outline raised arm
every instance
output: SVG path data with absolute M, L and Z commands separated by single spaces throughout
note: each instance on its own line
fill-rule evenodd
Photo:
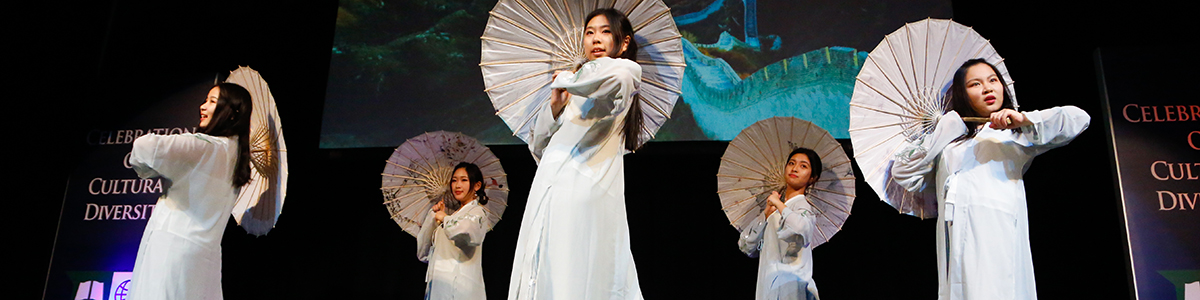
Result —
M 740 233 L 738 244 L 741 251 L 751 257 L 758 257 L 761 248 L 763 233 L 766 223 L 764 216 L 759 215 L 746 227 Z
M 423 222 L 421 228 L 416 237 L 417 241 L 417 256 L 420 261 L 424 262 L 428 262 L 432 251 L 433 241 L 433 235 L 438 225 L 434 218 L 434 213 L 428 213 Z
M 442 226 L 447 237 L 454 242 L 456 246 L 461 248 L 474 247 L 481 245 L 488 230 L 485 223 L 486 211 L 483 206 L 475 206 L 468 210 L 461 210 L 453 215 L 446 217 L 445 221 Z
M 555 78 L 549 88 L 558 89 L 565 89 L 572 95 L 580 96 L 597 100 L 604 100 L 621 101 L 628 100 L 636 90 L 642 79 L 642 66 L 631 60 L 621 59 L 600 58 L 586 63 L 576 73 L 565 73 Z
M 785 258 L 790 257 L 795 257 L 800 250 L 809 245 L 813 229 L 814 219 L 814 215 L 807 203 L 793 203 L 797 201 L 790 201 L 791 204 L 780 210 L 781 217 L 777 236 L 780 239 L 782 248 L 781 252 Z M 797 199 L 800 201 L 808 201 L 803 199 Z
M 912 143 L 907 144 L 903 150 L 898 152 L 892 163 L 891 173 L 897 184 L 912 192 L 924 189 L 927 175 L 934 170 L 936 159 L 943 149 L 959 137 L 966 133 L 967 129 L 965 124 L 960 117 L 957 112 L 952 111 L 942 116 L 938 121 L 933 132 Z
M 149 134 L 138 138 L 134 141 L 129 160 L 130 164 L 140 177 L 145 178 L 160 176 L 173 180 L 177 180 L 187 172 L 195 167 L 207 152 L 212 151 L 216 143 L 224 143 L 210 136 L 198 134 L 161 135 Z
M 548 145 L 554 133 L 561 127 L 562 123 L 561 119 L 556 116 L 551 101 L 547 101 L 540 108 L 533 122 L 531 131 L 532 137 L 528 144 L 530 150 L 536 161 L 540 162 L 541 157 L 545 149 Z M 552 90 L 551 93 L 557 93 L 557 90 Z M 570 74 L 563 74 L 564 77 Z
M 1066 145 L 1086 129 L 1090 124 L 1090 116 L 1084 111 L 1074 106 L 1062 106 L 1044 110 L 1023 112 L 1031 125 L 1023 127 L 1021 137 L 1031 145 L 1036 155 L 1048 150 Z

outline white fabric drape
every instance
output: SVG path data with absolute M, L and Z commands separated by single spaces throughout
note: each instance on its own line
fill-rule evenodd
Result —
M 534 125 L 534 137 L 529 147 L 539 162 L 525 210 L 517 243 L 509 289 L 509 299 L 638 299 L 642 298 L 630 246 L 624 194 L 623 156 L 626 152 L 621 127 L 640 80 L 641 68 L 637 63 L 623 59 L 600 58 L 584 64 L 577 72 L 560 75 L 551 87 L 565 89 L 573 95 L 559 117 L 554 119 L 547 101 Z
M 442 224 L 436 226 L 433 213 L 429 213 L 417 237 L 418 259 L 428 263 L 426 278 L 427 286 L 425 299 L 485 299 L 486 295 L 482 271 L 482 243 L 488 230 L 485 220 L 487 213 L 484 207 L 476 201 L 472 201 L 452 214 L 445 217 Z
M 764 220 L 760 215 L 757 225 L 748 226 L 740 235 L 739 248 L 749 256 L 759 258 L 759 265 L 755 299 L 819 299 L 817 289 L 812 277 L 812 235 L 815 216 L 811 206 L 804 195 L 797 195 L 786 201 L 784 209 L 773 213 Z
M 940 212 L 938 216 L 937 237 L 939 284 L 939 299 L 1037 299 L 1029 241 L 1027 208 L 1023 177 L 1034 157 L 1046 151 L 1066 144 L 1088 127 L 1091 118 L 1083 111 L 1073 105 L 1023 113 L 1032 124 L 1021 128 L 1022 132 L 981 128 L 974 138 L 956 142 L 950 142 L 965 133 L 965 128 L 943 127 L 942 122 L 962 123 L 956 114 L 943 116 L 933 135 L 897 155 L 892 175 L 907 189 L 916 191 L 931 182 L 936 184 Z M 938 153 L 937 159 L 930 159 L 928 153 Z M 930 181 L 930 174 L 937 174 Z
M 159 135 L 151 134 L 135 139 L 129 162 L 141 178 L 162 177 L 170 181 L 170 186 L 158 201 L 148 221 L 137 253 L 129 295 L 131 299 L 222 299 L 221 272 L 221 240 L 236 197 L 236 188 L 231 184 L 238 153 L 237 139 L 200 134 Z

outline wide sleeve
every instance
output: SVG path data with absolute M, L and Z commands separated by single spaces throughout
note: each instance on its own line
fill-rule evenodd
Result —
M 1084 111 L 1074 106 L 1062 106 L 1044 110 L 1024 112 L 1025 116 L 1032 125 L 1022 127 L 1020 138 L 1033 148 L 1035 155 L 1067 144 L 1085 130 L 1090 124 L 1090 116 Z
M 417 256 L 420 261 L 424 262 L 428 262 L 432 251 L 433 239 L 433 235 L 438 225 L 435 224 L 434 213 L 430 213 L 428 213 L 416 237 L 417 241 Z
M 756 217 L 754 221 L 751 222 L 749 226 L 745 227 L 740 233 L 738 244 L 741 251 L 751 257 L 758 257 L 762 244 L 763 231 L 765 230 L 766 221 L 762 215 Z
M 603 145 L 616 145 L 623 144 L 625 138 L 622 132 L 617 130 L 632 104 L 636 104 L 635 94 L 641 81 L 641 66 L 634 62 L 624 59 L 599 58 L 585 64 L 571 76 L 560 76 L 551 84 L 551 88 L 562 88 L 574 95 L 566 109 L 572 110 L 570 115 L 564 112 L 567 119 L 563 121 L 587 127 L 586 131 L 575 143 L 575 152 L 582 154 L 581 157 L 591 157 L 595 152 L 594 148 Z M 625 150 L 621 154 L 629 153 Z
M 535 159 L 535 161 L 540 162 L 540 159 L 546 147 L 548 146 L 552 136 L 562 126 L 561 119 L 554 118 L 550 101 L 545 101 L 538 110 L 538 112 L 533 121 L 531 132 L 532 137 L 528 144 L 529 148 Z M 567 74 L 561 74 L 559 77 L 574 76 L 568 72 Z
M 454 242 L 456 246 L 462 248 L 473 247 L 481 245 L 488 230 L 484 223 L 484 214 L 486 213 L 482 206 L 475 206 L 468 210 L 463 211 L 447 217 L 442 225 L 447 238 Z
M 149 134 L 138 138 L 134 141 L 129 160 L 130 164 L 140 177 L 147 178 L 160 176 L 172 180 L 177 180 L 195 167 L 204 155 L 213 148 L 213 143 L 204 136 L 196 134 L 163 135 Z
M 778 226 L 777 236 L 784 246 L 781 252 L 784 257 L 795 257 L 798 252 L 810 244 L 814 221 L 814 215 L 807 205 L 789 205 L 780 211 L 781 217 Z M 800 199 L 800 201 L 808 201 L 806 200 Z
M 967 128 L 957 112 L 952 111 L 940 117 L 933 132 L 907 144 L 894 158 L 891 168 L 891 173 L 896 183 L 911 192 L 919 191 L 925 188 L 927 178 L 935 168 L 936 159 L 943 149 L 959 137 L 967 133 Z
M 586 63 L 575 72 L 559 74 L 549 87 L 553 89 L 564 89 L 574 97 L 580 97 L 570 101 L 585 101 L 579 105 L 589 107 L 586 113 L 578 116 L 567 113 L 571 108 L 567 107 L 558 118 L 554 118 L 550 102 L 548 101 L 540 106 L 536 117 L 532 122 L 531 139 L 528 144 L 535 160 L 539 162 L 554 133 L 559 129 L 566 118 L 599 119 L 603 121 L 612 121 L 613 117 L 622 114 L 626 109 L 641 80 L 641 66 L 635 62 L 624 59 L 600 58 Z
M 641 80 L 641 66 L 635 62 L 625 59 L 599 58 L 586 63 L 576 72 L 567 76 L 559 75 L 550 87 L 566 89 L 570 94 L 583 97 L 596 102 L 592 104 L 598 107 L 606 107 L 609 115 L 618 115 L 624 110 L 636 91 Z M 599 111 L 594 108 L 588 111 Z M 582 116 L 588 118 L 595 116 Z

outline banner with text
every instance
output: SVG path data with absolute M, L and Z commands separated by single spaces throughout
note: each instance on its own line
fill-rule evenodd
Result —
M 191 85 L 183 85 L 179 91 L 146 108 L 144 112 L 119 128 L 93 129 L 75 136 L 86 141 L 86 156 L 69 177 L 45 290 L 45 299 L 71 299 L 124 300 L 126 294 L 142 233 L 159 197 L 169 188 L 170 182 L 160 178 L 140 179 L 128 163 L 133 141 L 144 134 L 174 134 L 195 132 L 199 116 L 199 107 L 214 81 L 210 79 L 193 81 Z
M 1188 76 L 1178 76 L 1179 64 L 1149 64 L 1143 50 L 1131 51 L 1120 49 L 1107 49 L 1096 52 L 1107 126 L 1109 131 L 1118 192 L 1123 210 L 1129 256 L 1128 265 L 1135 299 L 1186 299 L 1200 299 L 1200 214 L 1196 203 L 1200 200 L 1200 113 L 1200 104 L 1187 88 L 1194 85 Z

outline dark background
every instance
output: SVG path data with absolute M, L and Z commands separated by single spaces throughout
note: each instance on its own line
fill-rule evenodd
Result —
M 224 238 L 224 287 L 227 298 L 420 298 L 425 265 L 415 259 L 415 241 L 391 222 L 381 204 L 377 175 L 390 148 L 323 150 L 317 148 L 337 2 L 331 0 L 279 3 L 262 1 L 94 1 L 70 4 L 55 2 L 6 7 L 5 61 L 5 142 L 9 174 L 17 180 L 4 180 L 6 205 L 10 281 L 8 298 L 36 298 L 42 295 L 67 177 L 84 156 L 83 136 L 90 129 L 119 127 L 147 107 L 192 82 L 172 74 L 223 73 L 245 64 L 259 70 L 271 85 L 285 124 L 291 169 L 287 205 L 274 232 L 257 239 L 230 225 Z M 1079 4 L 953 1 L 955 20 L 973 27 L 1003 53 L 1026 110 L 1074 104 L 1093 116 L 1092 126 L 1068 146 L 1041 155 L 1026 175 L 1033 255 L 1040 297 L 1047 299 L 1080 298 L 1118 299 L 1128 297 L 1120 212 L 1113 189 L 1093 56 L 1097 46 L 1141 49 L 1147 63 L 1172 65 L 1195 45 L 1180 7 L 1164 1 L 1102 2 Z M 627 156 L 627 193 L 633 250 L 646 298 L 751 298 L 757 261 L 741 254 L 735 246 L 736 234 L 720 211 L 714 188 L 716 171 L 725 142 L 651 143 L 641 152 Z M 934 299 L 936 290 L 933 222 L 900 215 L 879 200 L 861 181 L 853 214 L 841 233 L 815 251 L 815 278 L 824 299 Z M 512 207 L 488 238 L 483 263 L 492 298 L 501 298 L 507 286 L 512 250 L 534 164 L 523 145 L 492 147 L 510 176 Z M 1192 76 L 1186 63 L 1179 74 L 1145 74 L 1149 76 Z

